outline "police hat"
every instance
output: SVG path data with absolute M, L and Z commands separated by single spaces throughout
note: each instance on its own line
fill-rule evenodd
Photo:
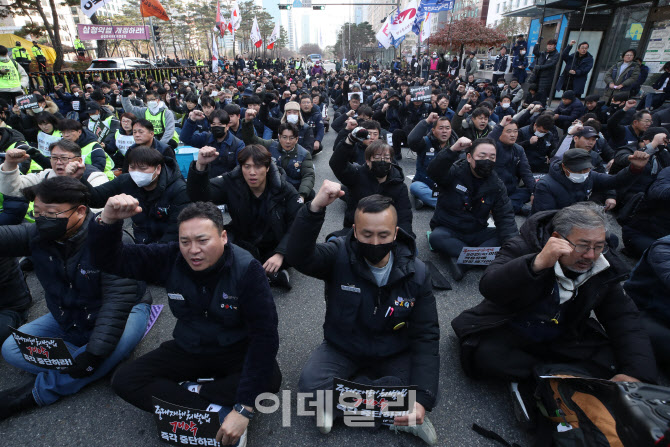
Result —
M 569 150 L 564 153 L 563 157 L 562 162 L 565 167 L 572 172 L 580 171 L 588 168 L 592 168 L 591 156 L 588 150 L 575 148 Z

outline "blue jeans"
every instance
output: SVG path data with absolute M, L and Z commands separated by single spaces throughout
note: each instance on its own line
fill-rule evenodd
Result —
M 645 103 L 644 107 L 647 109 L 651 109 L 653 107 L 658 108 L 663 102 L 665 98 L 665 93 L 657 93 L 651 92 L 653 93 L 648 93 L 645 97 Z
M 430 246 L 436 251 L 442 254 L 455 258 L 459 256 L 464 247 L 496 247 L 501 245 L 498 238 L 496 228 L 487 227 L 478 231 L 458 232 L 442 226 L 439 226 L 432 230 L 429 239 Z
M 423 182 L 419 181 L 414 181 L 416 182 L 411 183 L 410 190 L 411 194 L 428 206 L 435 208 L 437 201 L 437 197 L 433 197 L 433 192 L 431 188 Z
M 79 379 L 73 378 L 67 374 L 63 374 L 56 370 L 48 370 L 32 364 L 25 361 L 12 336 L 8 337 L 2 345 L 2 355 L 9 364 L 37 375 L 33 390 L 33 396 L 39 406 L 49 405 L 55 402 L 63 396 L 74 394 L 87 385 L 103 377 L 130 354 L 141 340 L 145 332 L 150 313 L 150 304 L 142 303 L 134 306 L 129 315 L 126 324 L 125 329 L 114 350 L 101 364 L 90 377 Z M 86 350 L 86 345 L 78 346 L 71 344 L 65 337 L 65 333 L 50 313 L 18 328 L 21 332 L 31 335 L 44 337 L 63 338 L 70 352 L 74 358 Z

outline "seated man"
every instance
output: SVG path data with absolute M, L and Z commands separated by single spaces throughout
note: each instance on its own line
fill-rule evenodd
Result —
M 506 192 L 505 185 L 495 172 L 496 147 L 492 139 L 479 139 L 471 143 L 469 139 L 462 137 L 448 149 L 443 149 L 428 166 L 427 175 L 435 181 L 440 189 L 435 212 L 430 222 L 431 231 L 428 242 L 432 248 L 445 256 L 453 279 L 459 282 L 463 277 L 465 271 L 455 262 L 464 247 L 494 247 L 499 246 L 518 234 L 512 206 Z M 490 228 L 487 221 L 491 214 L 497 227 Z M 465 159 L 459 157 L 463 151 L 468 152 Z
M 629 297 L 634 301 L 641 313 L 641 324 L 649 335 L 658 364 L 666 371 L 670 371 L 670 236 L 665 236 L 652 243 L 645 252 L 633 271 L 629 280 L 624 283 L 624 289 Z
M 104 271 L 164 286 L 168 294 L 170 308 L 177 319 L 172 340 L 163 343 L 156 349 L 119 369 L 112 379 L 112 387 L 124 400 L 145 411 L 153 412 L 152 397 L 194 409 L 220 411 L 222 406 L 235 406 L 221 423 L 217 438 L 224 445 L 235 444 L 245 433 L 258 395 L 264 392 L 278 392 L 282 376 L 275 360 L 278 348 L 278 323 L 275 305 L 261 265 L 248 252 L 228 242 L 221 211 L 210 203 L 201 202 L 189 205 L 179 214 L 179 243 L 132 245 L 122 243 L 122 221 L 140 212 L 139 202 L 131 196 L 122 194 L 110 198 L 101 214 L 89 229 L 95 265 Z M 203 376 L 214 380 L 201 385 L 194 383 Z
M 153 124 L 148 120 L 139 118 L 132 123 L 132 132 L 134 143 L 127 150 L 125 154 L 126 158 L 135 147 L 142 146 L 150 147 L 158 151 L 162 155 L 176 160 L 175 150 L 172 147 L 165 144 L 155 136 Z M 128 172 L 128 164 L 127 159 L 124 159 L 123 172 Z
M 11 149 L 6 153 L 5 162 L 0 165 L 0 194 L 18 197 L 23 189 L 37 184 L 47 179 L 66 175 L 68 164 L 74 162 L 81 164 L 81 177 L 95 187 L 109 181 L 105 174 L 89 164 L 84 164 L 79 146 L 75 143 L 65 139 L 49 144 L 50 161 L 52 168 L 33 173 L 22 175 L 18 168 L 19 164 L 30 158 L 23 149 Z
M 485 138 L 491 131 L 493 127 L 489 124 L 489 120 L 491 113 L 489 109 L 481 106 L 476 108 L 469 117 L 465 120 L 464 115 L 472 110 L 472 105 L 466 104 L 457 112 L 452 121 L 452 126 L 457 135 L 465 137 L 472 141 L 476 139 Z
M 435 208 L 439 191 L 436 183 L 427 176 L 427 167 L 440 151 L 451 146 L 457 141 L 458 137 L 452 130 L 450 121 L 446 116 L 439 117 L 437 113 L 431 113 L 426 119 L 419 122 L 410 133 L 408 137 L 408 146 L 417 153 L 416 172 L 409 190 L 414 197 L 416 210 L 422 208 L 424 204 Z
M 585 113 L 585 107 L 572 90 L 567 90 L 562 94 L 561 102 L 555 110 L 553 115 L 556 127 L 561 128 L 564 132 L 577 119 Z
M 75 179 L 59 176 L 44 181 L 25 190 L 26 197 L 34 203 L 35 224 L 0 227 L 0 251 L 7 256 L 33 256 L 37 277 L 45 291 L 45 300 L 48 308 L 53 311 L 19 328 L 21 332 L 31 335 L 64 339 L 74 359 L 75 365 L 62 370 L 44 369 L 25 360 L 13 337 L 6 338 L 2 347 L 2 355 L 9 364 L 36 375 L 35 379 L 23 385 L 0 393 L 0 420 L 34 407 L 52 404 L 64 396 L 74 394 L 86 385 L 103 377 L 131 353 L 144 335 L 150 312 L 150 299 L 145 295 L 146 287 L 141 282 L 100 272 L 93 264 L 88 237 L 88 229 L 94 216 L 88 207 L 88 189 Z
M 517 142 L 524 150 L 530 167 L 533 173 L 546 173 L 549 169 L 549 158 L 556 149 L 551 131 L 551 129 L 554 125 L 554 121 L 552 117 L 547 115 L 540 115 L 534 123 L 521 128 L 518 135 Z
M 360 165 L 349 162 L 356 143 L 362 144 L 367 138 L 367 129 L 359 127 L 351 131 L 348 137 L 337 145 L 330 160 L 330 167 L 337 178 L 346 186 L 348 191 L 346 197 L 347 206 L 343 224 L 344 230 L 333 234 L 338 235 L 345 235 L 353 225 L 356 207 L 360 199 L 374 194 L 378 194 L 392 199 L 398 214 L 398 226 L 411 236 L 415 236 L 412 230 L 412 213 L 407 186 L 404 182 L 404 174 L 401 167 L 393 163 L 393 148 L 384 141 L 377 140 L 369 144 L 365 150 L 365 164 Z
M 624 292 L 619 281 L 629 269 L 613 250 L 608 250 L 606 218 L 598 206 L 591 203 L 578 203 L 560 210 L 545 212 L 529 217 L 521 229 L 521 234 L 504 246 L 482 276 L 479 287 L 484 299 L 479 305 L 462 313 L 452 321 L 452 326 L 461 343 L 461 363 L 467 375 L 476 378 L 492 378 L 510 381 L 524 381 L 533 378 L 533 367 L 546 363 L 570 363 L 593 377 L 621 381 L 655 382 L 657 373 L 652 348 L 634 303 Z M 597 319 L 590 317 L 592 310 Z
M 66 119 L 60 121 L 58 130 L 62 133 L 63 138 L 77 144 L 81 149 L 81 156 L 85 164 L 91 165 L 98 170 L 105 173 L 109 180 L 114 179 L 113 168 L 113 162 L 109 155 L 104 150 L 98 141 L 96 136 L 86 128 L 84 128 L 80 122 L 72 119 Z
M 237 156 L 238 166 L 232 171 L 214 178 L 209 175 L 209 164 L 218 158 L 219 154 L 215 148 L 207 146 L 200 149 L 197 161 L 192 162 L 188 176 L 187 191 L 191 201 L 211 201 L 218 205 L 226 204 L 232 220 L 226 227 L 232 242 L 248 250 L 261 262 L 272 284 L 291 288 L 285 258 L 288 231 L 300 206 L 298 193 L 293 186 L 280 176 L 278 168 L 272 161 L 272 155 L 261 145 L 251 145 L 244 148 Z
M 562 160 L 557 160 L 552 163 L 549 174 L 538 180 L 532 207 L 532 214 L 541 211 L 561 209 L 578 202 L 589 200 L 595 191 L 609 196 L 605 201 L 606 210 L 614 208 L 617 202 L 607 191 L 626 186 L 636 182 L 638 177 L 643 173 L 650 156 L 640 150 L 629 156 L 630 166 L 625 168 L 616 175 L 611 175 L 594 171 L 590 152 L 584 149 L 575 148 L 567 151 L 563 154 Z
M 139 146 L 129 152 L 126 158 L 130 171 L 103 185 L 95 186 L 83 179 L 84 184 L 88 187 L 91 198 L 90 202 L 93 207 L 102 208 L 110 197 L 120 194 L 127 194 L 139 200 L 142 212 L 133 216 L 133 235 L 137 243 L 143 244 L 176 241 L 178 235 L 177 218 L 180 212 L 190 201 L 186 191 L 186 184 L 174 159 L 162 156 L 156 149 L 145 146 Z M 79 179 L 84 168 L 81 161 L 68 166 L 67 175 Z
M 424 412 L 432 410 L 438 394 L 439 360 L 439 323 L 429 275 L 423 262 L 417 258 L 414 239 L 398 227 L 397 213 L 390 198 L 377 195 L 365 197 L 358 203 L 355 215 L 354 231 L 325 243 L 315 244 L 325 218 L 325 208 L 343 194 L 339 184 L 325 180 L 314 200 L 302 207 L 289 234 L 287 258 L 301 272 L 325 281 L 327 301 L 323 343 L 313 352 L 302 371 L 298 385 L 300 392 L 315 393 L 319 390 L 330 390 L 336 377 L 374 386 L 417 385 L 416 402 L 412 414 L 395 418 L 393 429 L 412 433 L 431 445 L 437 444 L 437 434 Z M 323 434 L 330 432 L 334 415 L 331 408 L 325 408 L 323 426 L 318 428 Z M 409 307 L 403 306 L 403 302 L 411 303 Z
M 239 153 L 244 147 L 243 141 L 228 130 L 230 119 L 228 113 L 224 110 L 214 110 L 209 117 L 209 128 L 205 131 L 196 131 L 196 123 L 205 119 L 204 112 L 197 110 L 193 110 L 190 114 L 183 127 L 181 138 L 185 143 L 197 148 L 201 148 L 207 146 L 215 148 L 219 154 L 219 158 L 213 161 L 209 170 L 211 179 L 212 178 L 231 171 L 237 166 L 237 157 Z
M 299 130 L 295 124 L 285 123 L 280 124 L 278 130 L 278 140 L 262 139 L 255 135 L 253 131 L 253 120 L 256 113 L 254 109 L 247 109 L 240 136 L 245 144 L 260 144 L 269 150 L 275 163 L 283 170 L 286 175 L 285 179 L 299 192 L 301 201 L 311 200 L 314 196 L 314 186 L 315 176 L 312 157 L 309 151 L 298 144 Z
M 495 170 L 499 177 L 505 185 L 507 193 L 516 214 L 528 215 L 530 211 L 530 206 L 523 207 L 530 199 L 535 187 L 535 180 L 533 176 L 525 153 L 522 147 L 516 143 L 518 136 L 518 124 L 509 116 L 505 116 L 488 136 L 496 142 L 497 150 L 495 165 Z M 523 182 L 524 186 L 520 188 L 519 183 Z

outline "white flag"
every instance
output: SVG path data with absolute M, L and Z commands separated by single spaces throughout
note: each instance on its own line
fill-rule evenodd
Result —
M 422 42 L 429 38 L 431 35 L 431 31 L 434 14 L 427 12 L 425 20 L 422 25 L 422 30 L 420 40 Z
M 396 14 L 390 26 L 390 31 L 394 39 L 398 39 L 408 33 L 412 28 L 417 12 L 417 4 L 416 0 L 412 0 L 405 8 L 405 9 Z
M 233 4 L 231 11 L 231 18 L 229 22 L 228 27 L 229 31 L 234 34 L 234 32 L 238 30 L 241 24 L 241 14 L 237 0 Z
M 113 0 L 81 0 L 81 8 L 85 15 L 90 18 L 98 9 Z
M 219 68 L 219 60 L 218 62 L 219 56 L 217 42 L 217 36 L 213 32 L 212 37 L 212 72 L 214 73 L 218 72 Z
M 386 49 L 391 45 L 391 39 L 390 26 L 392 19 L 392 15 L 390 15 L 385 21 L 383 25 L 380 29 L 376 35 L 376 37 L 380 44 Z
M 253 25 L 252 25 L 250 37 L 252 42 L 258 48 L 260 48 L 262 44 L 262 38 L 259 27 L 256 17 L 254 17 Z
M 280 31 L 280 27 L 279 22 L 277 22 L 270 37 L 269 37 L 267 49 L 273 49 L 275 43 L 279 38 Z

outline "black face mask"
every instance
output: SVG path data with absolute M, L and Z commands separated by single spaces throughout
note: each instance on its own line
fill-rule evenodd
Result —
M 373 265 L 377 264 L 394 248 L 395 244 L 395 240 L 389 243 L 383 244 L 377 244 L 377 245 L 365 243 L 356 240 L 356 242 L 360 255 Z
M 221 126 L 212 126 L 211 128 L 211 132 L 215 139 L 216 138 L 221 138 L 225 136 L 226 134 L 226 128 Z
M 399 105 L 399 101 L 393 100 L 391 101 L 389 101 L 389 106 L 392 107 L 398 107 Z
M 373 175 L 378 178 L 382 178 L 388 175 L 390 171 L 391 167 L 391 163 L 386 161 L 371 161 L 371 171 Z
M 479 177 L 486 178 L 490 176 L 494 168 L 495 162 L 488 160 L 475 160 L 475 166 L 474 171 Z
M 41 239 L 45 241 L 54 241 L 63 238 L 67 232 L 69 219 L 68 217 L 58 218 L 49 218 L 42 216 L 35 218 L 36 226 Z

